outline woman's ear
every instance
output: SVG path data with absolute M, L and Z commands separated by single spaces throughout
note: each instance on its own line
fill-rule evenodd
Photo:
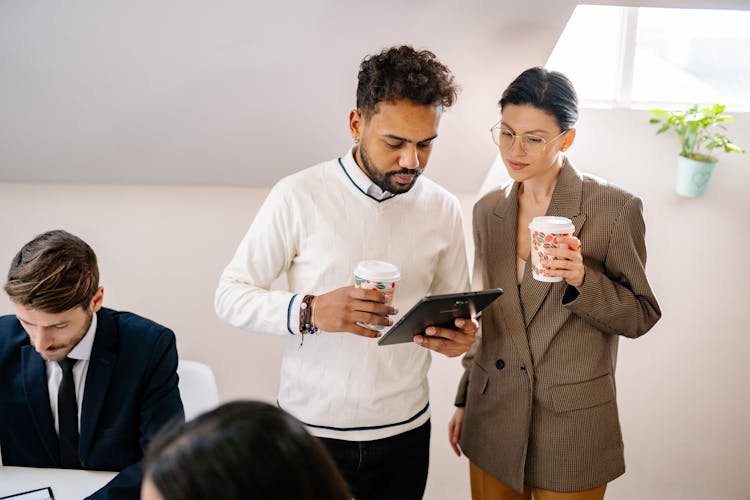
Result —
M 561 151 L 565 151 L 570 148 L 573 143 L 575 139 L 576 134 L 576 130 L 574 127 L 573 129 L 569 129 L 566 133 L 564 137 L 564 142 L 561 148 Z

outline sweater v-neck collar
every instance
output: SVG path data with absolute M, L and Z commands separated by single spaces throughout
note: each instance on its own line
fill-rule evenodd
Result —
M 354 159 L 353 154 L 354 148 L 351 148 L 345 156 L 338 158 L 338 162 L 347 180 L 364 196 L 378 203 L 381 203 L 392 199 L 398 196 L 387 191 L 382 191 L 359 167 Z M 377 196 L 382 193 L 383 197 Z

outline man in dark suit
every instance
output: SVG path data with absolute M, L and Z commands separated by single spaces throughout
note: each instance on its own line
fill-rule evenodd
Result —
M 58 230 L 41 234 L 25 245 L 13 259 L 4 288 L 16 309 L 17 315 L 0 317 L 0 451 L 3 465 L 119 471 L 118 475 L 90 499 L 138 498 L 142 473 L 140 463 L 150 438 L 165 423 L 174 419 L 185 421 L 176 372 L 178 361 L 173 331 L 134 314 L 104 308 L 96 256 L 88 244 L 70 233 Z

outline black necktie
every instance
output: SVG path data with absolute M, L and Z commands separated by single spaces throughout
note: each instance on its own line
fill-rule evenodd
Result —
M 81 465 L 78 456 L 78 410 L 73 372 L 73 367 L 78 360 L 67 357 L 58 362 L 62 370 L 62 379 L 59 386 L 58 397 L 59 443 L 61 463 L 63 468 L 80 469 Z

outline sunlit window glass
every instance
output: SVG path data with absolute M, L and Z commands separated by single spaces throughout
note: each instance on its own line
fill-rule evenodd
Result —
M 685 9 L 579 5 L 574 11 L 546 65 L 550 69 L 562 71 L 573 81 L 583 105 L 597 105 L 646 108 L 660 105 L 720 102 L 736 108 L 750 108 L 750 10 Z
M 727 104 L 750 104 L 750 11 L 700 10 L 639 8 L 632 92 L 632 101 L 659 102 L 721 102 Z
M 620 49 L 620 42 L 623 18 L 623 11 L 620 7 L 579 5 L 573 13 L 545 66 L 549 69 L 563 72 L 571 79 L 579 95 L 589 100 L 613 101 L 618 87 L 617 83 Z

